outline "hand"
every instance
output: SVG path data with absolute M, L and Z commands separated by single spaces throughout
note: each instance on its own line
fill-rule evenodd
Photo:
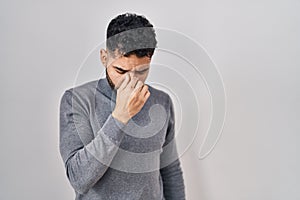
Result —
M 116 86 L 117 90 L 116 105 L 114 111 L 112 112 L 112 116 L 118 120 L 125 124 L 127 124 L 130 119 L 140 111 L 149 97 L 150 93 L 147 85 L 143 84 L 143 82 L 138 80 L 137 78 L 130 76 L 126 74 L 124 79 L 117 84 Z

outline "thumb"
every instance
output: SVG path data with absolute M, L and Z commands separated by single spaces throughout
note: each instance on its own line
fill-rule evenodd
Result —
M 120 89 L 118 88 L 122 89 L 125 88 L 129 81 L 129 75 L 127 74 L 124 75 L 126 76 L 123 76 L 121 80 L 119 80 L 115 87 L 116 89 Z

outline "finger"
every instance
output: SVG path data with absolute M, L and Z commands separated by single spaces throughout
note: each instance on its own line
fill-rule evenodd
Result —
M 143 104 L 147 101 L 150 96 L 150 92 L 148 91 L 147 91 L 141 100 L 142 100 Z
M 123 81 L 121 81 L 119 88 L 119 89 L 123 90 L 128 84 L 130 82 L 130 78 L 128 74 L 125 74 L 125 78 L 124 76 Z
M 145 94 L 145 97 L 148 96 L 147 99 L 151 94 L 149 90 L 149 86 L 145 84 L 147 86 L 147 90 Z
M 134 77 L 131 77 L 131 79 L 127 87 L 130 87 L 131 89 L 135 88 L 136 85 L 138 81 L 138 78 Z
M 143 84 L 144 85 L 142 81 L 138 81 L 135 87 L 134 92 L 140 92 L 142 89 Z
M 147 90 L 145 95 L 141 95 L 136 102 L 137 104 L 138 105 L 143 106 L 146 102 L 150 96 L 150 92 L 148 91 Z
M 115 85 L 115 89 L 119 89 L 120 86 L 123 82 L 125 78 L 122 78 L 122 79 L 118 81 Z
M 148 90 L 148 86 L 147 85 L 143 85 L 143 86 L 140 92 L 142 97 L 144 97 L 146 94 Z
M 145 95 L 145 102 L 150 96 L 151 94 L 148 90 Z

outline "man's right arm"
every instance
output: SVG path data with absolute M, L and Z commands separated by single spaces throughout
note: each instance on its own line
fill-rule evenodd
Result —
M 116 119 L 110 114 L 103 126 L 98 132 L 95 138 L 86 145 L 84 145 L 80 137 L 80 133 L 87 135 L 93 135 L 93 133 L 88 116 L 84 110 L 79 107 L 73 106 L 74 101 L 76 104 L 76 98 L 72 98 L 74 94 L 68 89 L 63 95 L 60 102 L 59 147 L 60 153 L 64 163 L 67 177 L 75 191 L 81 194 L 85 193 L 99 181 L 106 171 L 113 158 L 117 152 L 120 144 L 125 134 L 122 130 L 125 124 Z

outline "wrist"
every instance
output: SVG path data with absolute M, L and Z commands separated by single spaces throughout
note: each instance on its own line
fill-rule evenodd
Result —
M 113 118 L 114 118 L 119 121 L 123 123 L 123 124 L 127 124 L 130 119 L 131 118 L 125 115 L 121 115 L 117 113 L 114 111 L 112 113 Z

